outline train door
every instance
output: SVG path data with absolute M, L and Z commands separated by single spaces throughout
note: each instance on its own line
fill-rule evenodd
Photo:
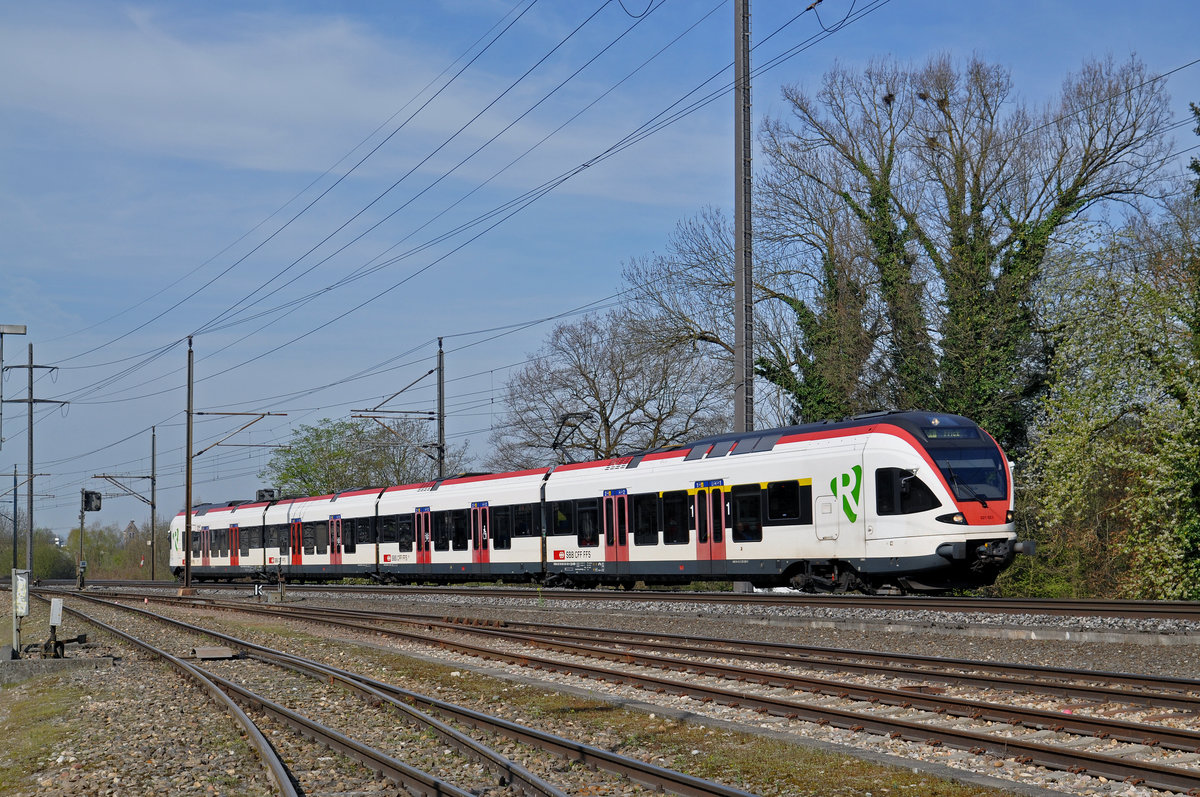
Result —
M 234 567 L 239 566 L 240 546 L 240 528 L 238 524 L 229 525 L 228 533 L 229 547 L 230 565 Z
M 706 576 L 723 576 L 727 573 L 726 550 L 727 529 L 729 518 L 726 509 L 726 494 L 723 488 L 723 479 L 697 483 L 691 510 L 693 527 L 696 531 L 696 559 L 699 574 Z
M 490 527 L 491 523 L 490 510 L 487 502 L 472 502 L 471 507 L 472 563 L 471 571 L 473 575 L 486 576 L 490 574 L 490 551 L 491 547 L 490 536 Z
M 330 516 L 329 523 L 329 552 L 331 565 L 341 565 L 343 552 L 343 524 L 341 515 Z
M 431 552 L 432 548 L 431 521 L 432 516 L 428 507 L 418 507 L 414 514 L 414 521 L 416 541 L 417 565 L 417 572 L 421 574 L 429 574 L 431 570 Z
M 290 563 L 293 567 L 302 565 L 302 558 L 304 542 L 302 531 L 302 524 L 300 519 L 294 518 L 289 521 Z
M 200 530 L 200 543 L 201 565 L 206 567 L 211 566 L 212 534 L 209 526 L 203 526 Z
M 627 489 L 618 490 L 605 490 L 603 501 L 603 524 L 606 567 L 619 576 L 629 575 L 628 524 L 628 500 Z

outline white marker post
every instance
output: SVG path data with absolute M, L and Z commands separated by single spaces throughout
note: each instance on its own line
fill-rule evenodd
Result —
M 17 659 L 21 657 L 20 628 L 22 618 L 29 616 L 29 577 L 31 571 L 12 569 L 12 621 L 13 625 L 12 658 Z

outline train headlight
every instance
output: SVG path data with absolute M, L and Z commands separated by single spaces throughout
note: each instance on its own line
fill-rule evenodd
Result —
M 965 517 L 962 513 L 953 513 L 939 516 L 935 519 L 940 522 L 957 524 L 962 525 L 967 525 L 967 521 Z
M 1006 523 L 1013 523 L 1015 518 L 1015 512 L 1009 509 L 1006 513 Z

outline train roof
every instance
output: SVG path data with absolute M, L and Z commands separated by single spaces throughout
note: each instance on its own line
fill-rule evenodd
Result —
M 744 432 L 733 432 L 699 438 L 691 441 L 622 455 L 611 459 L 576 463 L 554 469 L 546 468 L 495 474 L 470 473 L 454 474 L 443 479 L 416 484 L 385 487 L 368 487 L 346 490 L 325 498 L 374 493 L 381 494 L 398 489 L 421 487 L 436 489 L 439 485 L 524 475 L 540 475 L 557 470 L 593 467 L 598 464 L 620 462 L 634 468 L 649 455 L 675 453 L 686 458 L 702 457 L 715 447 L 724 447 L 726 452 L 736 448 L 738 453 L 769 451 L 783 438 L 856 429 L 884 424 L 896 427 L 909 433 L 917 440 L 932 440 L 931 428 L 978 428 L 974 422 L 962 416 L 947 413 L 908 410 L 870 412 L 835 420 L 829 419 L 803 424 Z M 312 498 L 288 495 L 273 501 L 233 501 L 192 507 L 194 514 L 201 515 L 211 510 L 230 508 L 245 504 L 265 505 Z
M 883 424 L 895 426 L 911 433 L 918 439 L 931 427 L 963 427 L 976 428 L 976 423 L 966 418 L 955 414 L 911 411 L 883 411 L 866 413 L 835 420 L 829 419 L 803 424 L 744 432 L 734 432 L 704 437 L 688 442 L 637 452 L 631 456 L 637 457 L 658 453 L 710 447 L 722 444 L 737 444 L 737 450 L 744 452 L 751 450 L 769 450 L 781 438 L 834 431 L 847 430 Z M 753 440 L 757 445 L 749 447 L 742 444 Z

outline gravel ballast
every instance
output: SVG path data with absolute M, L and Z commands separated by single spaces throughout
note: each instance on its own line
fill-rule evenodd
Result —
M 483 599 L 436 596 L 365 596 L 354 601 L 371 608 L 473 618 L 698 634 L 975 659 L 1135 672 L 1194 678 L 1199 671 L 1200 630 L 1179 622 L 1023 616 L 1018 618 L 982 614 L 728 606 L 626 601 L 497 599 L 494 593 Z M 39 774 L 21 794 L 130 794 L 147 793 L 248 794 L 271 793 L 262 767 L 229 721 L 223 738 L 196 733 L 212 710 L 203 701 L 184 697 L 184 683 L 160 664 L 125 652 L 106 670 L 86 670 L 53 676 L 94 696 L 90 707 L 72 720 L 81 727 L 70 749 L 50 750 L 39 761 Z M 1164 792 L 1023 765 L 1016 762 L 755 715 L 744 711 L 677 698 L 648 696 L 644 691 L 517 667 L 498 666 L 425 646 L 385 644 L 375 638 L 369 644 L 528 684 L 536 683 L 642 709 L 650 723 L 684 719 L 718 728 L 743 729 L 800 744 L 859 750 L 863 757 L 904 764 L 983 783 L 1007 783 L 1006 790 L 1026 794 L 1053 793 L 1147 796 Z M 311 605 L 345 605 L 346 597 L 333 593 L 289 593 L 289 600 Z M 341 780 L 321 784 L 320 793 L 366 793 L 372 785 Z M 185 612 L 203 625 L 233 624 L 233 615 Z M 305 632 L 353 637 L 342 631 L 316 631 L 314 625 Z M 178 729 L 178 735 L 163 737 L 163 728 Z M 259 628 L 269 621 L 245 621 Z M 1073 637 L 1062 636 L 1065 629 L 1079 632 Z

